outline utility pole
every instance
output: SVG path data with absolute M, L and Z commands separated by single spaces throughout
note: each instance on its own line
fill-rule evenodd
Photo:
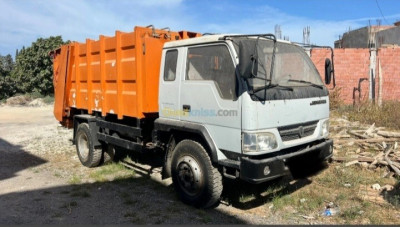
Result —
M 310 43 L 310 26 L 306 26 L 308 27 L 303 28 L 303 43 L 309 45 Z
M 281 29 L 280 25 L 276 24 L 278 25 L 275 25 L 275 35 L 277 39 L 282 39 L 282 36 Z
M 376 46 L 377 44 L 376 41 L 376 31 L 373 31 L 373 29 L 371 25 L 369 28 L 369 34 L 370 32 L 369 39 L 370 61 L 369 70 L 369 100 L 372 100 L 372 102 L 375 102 L 375 85 L 376 65 L 377 50 Z M 378 28 L 378 30 L 381 22 L 378 20 L 377 19 Z

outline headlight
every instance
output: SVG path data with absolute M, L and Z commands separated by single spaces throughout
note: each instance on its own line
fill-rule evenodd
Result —
M 327 120 L 323 122 L 321 126 L 321 129 L 320 136 L 327 137 L 329 134 L 329 120 Z
M 277 148 L 277 143 L 274 134 L 270 133 L 259 133 L 255 134 L 249 133 L 243 133 L 242 146 L 243 153 L 244 152 L 259 152 L 268 151 Z

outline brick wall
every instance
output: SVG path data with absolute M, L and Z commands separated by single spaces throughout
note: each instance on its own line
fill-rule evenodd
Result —
M 381 71 L 383 78 L 383 85 L 382 100 L 400 100 L 400 48 L 379 48 L 377 56 L 377 64 L 376 71 L 378 74 L 378 62 L 380 62 L 381 67 Z M 377 81 L 377 86 L 379 86 L 378 79 Z
M 337 87 L 341 88 L 341 98 L 345 103 L 349 104 L 360 101 L 368 100 L 369 90 L 369 77 L 370 53 L 368 48 L 347 48 L 345 49 L 334 49 L 336 84 Z M 400 98 L 400 48 L 382 48 L 378 50 L 377 59 L 376 74 L 378 74 L 378 59 L 379 59 L 381 66 L 383 78 L 383 89 L 382 96 L 383 100 L 396 100 Z M 312 49 L 311 54 L 311 58 L 320 73 L 323 78 L 324 76 L 324 72 L 325 58 L 330 58 L 330 49 Z M 378 75 L 376 75 L 376 85 L 375 89 L 376 99 L 378 96 L 378 90 L 379 84 Z M 357 91 L 353 92 L 354 88 L 358 88 L 359 84 L 360 83 L 361 93 Z M 361 82 L 359 80 L 363 78 L 368 79 Z M 328 88 L 332 88 L 332 84 Z

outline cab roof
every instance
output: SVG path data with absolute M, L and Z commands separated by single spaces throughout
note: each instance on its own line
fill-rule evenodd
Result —
M 185 46 L 197 44 L 201 44 L 206 43 L 215 42 L 219 41 L 219 39 L 227 35 L 228 34 L 220 34 L 218 35 L 208 35 L 194 38 L 179 40 L 175 41 L 171 41 L 164 44 L 164 48 L 169 48 L 181 46 Z
M 188 46 L 198 44 L 203 44 L 208 43 L 221 41 L 222 38 L 226 36 L 235 36 L 238 34 L 219 34 L 217 35 L 207 35 L 199 37 L 187 39 L 173 41 L 167 42 L 164 44 L 164 48 L 170 48 L 182 46 Z M 281 40 L 279 39 L 276 41 L 284 43 L 290 43 L 291 45 L 291 42 L 285 40 Z

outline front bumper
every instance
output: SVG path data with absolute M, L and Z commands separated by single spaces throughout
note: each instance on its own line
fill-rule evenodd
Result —
M 312 157 L 322 161 L 327 159 L 332 156 L 333 146 L 333 142 L 330 138 L 317 144 L 292 152 L 263 159 L 252 159 L 248 157 L 241 157 L 236 166 L 239 168 L 239 174 L 237 174 L 240 179 L 247 181 L 251 183 L 261 183 L 267 181 L 286 175 L 290 173 L 290 171 L 287 165 L 288 161 L 296 157 L 299 157 L 303 155 L 311 155 Z

